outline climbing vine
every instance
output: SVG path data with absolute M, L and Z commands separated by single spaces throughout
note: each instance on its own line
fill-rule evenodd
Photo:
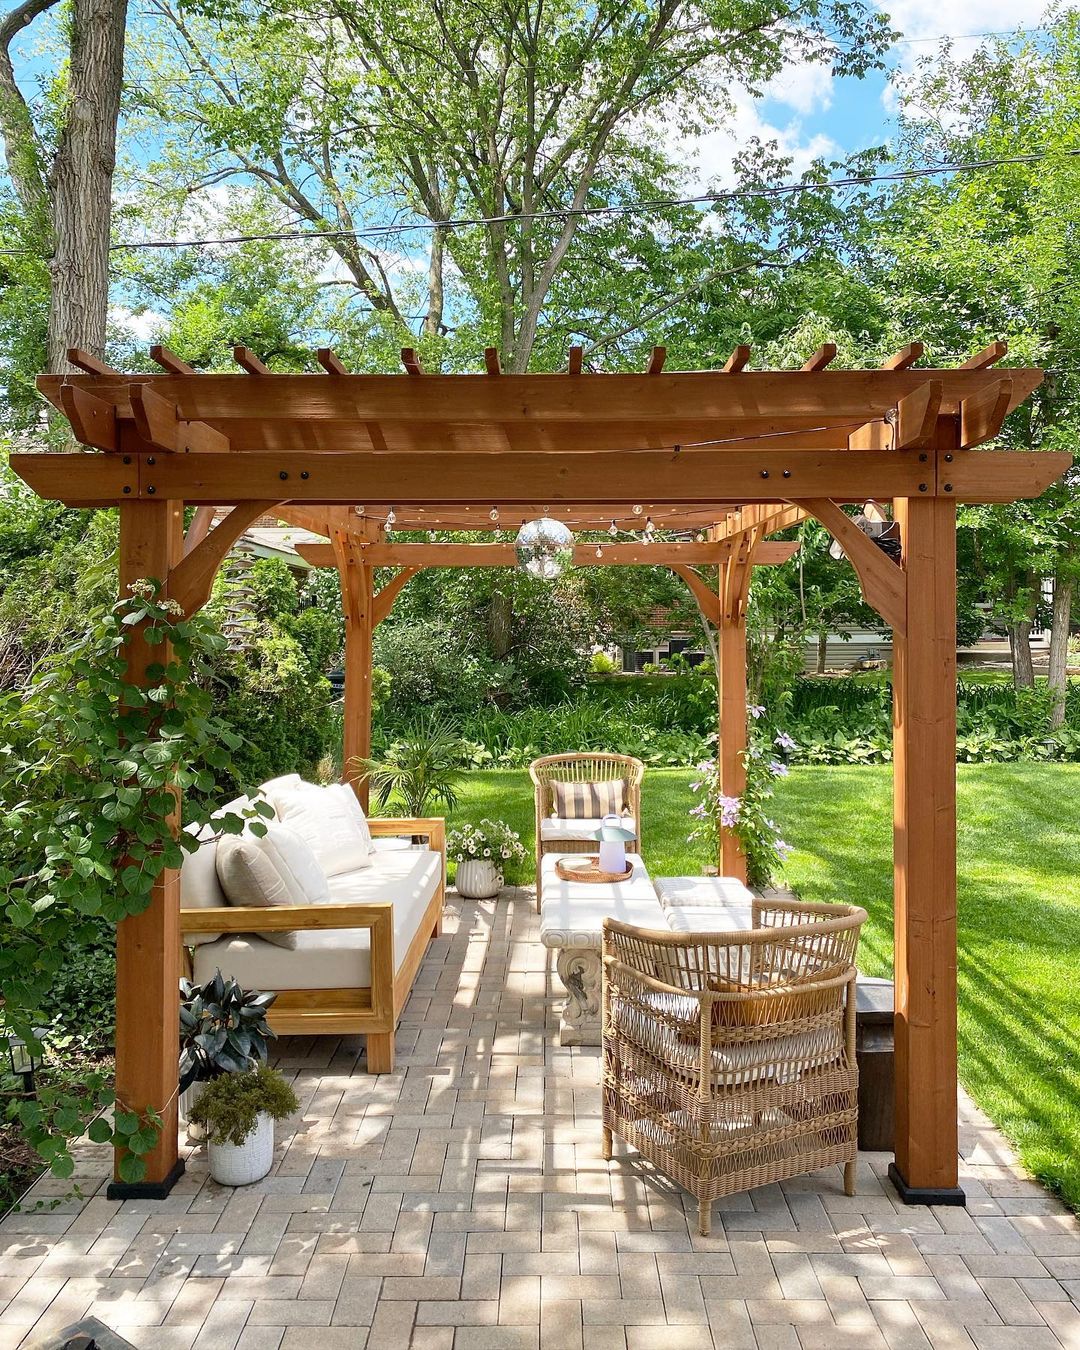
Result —
M 175 804 L 179 793 L 210 794 L 242 740 L 211 711 L 210 664 L 225 642 L 206 616 L 187 618 L 153 581 L 137 581 L 117 605 L 89 614 L 82 637 L 43 663 L 23 693 L 0 701 L 4 763 L 0 776 L 0 989 L 0 1035 L 18 1035 L 40 1054 L 35 1035 L 53 983 L 71 950 L 95 936 L 103 919 L 115 924 L 148 908 L 156 880 L 165 869 L 180 867 L 184 850 L 197 847 L 191 835 L 175 833 Z M 121 1144 L 120 1178 L 135 1183 L 145 1176 L 143 1156 L 155 1146 L 162 1122 L 155 1111 L 140 1113 L 117 1101 L 110 1120 L 102 1112 L 114 1099 L 107 1075 L 91 1068 L 76 1083 L 66 1074 L 61 1085 L 44 1087 L 32 1096 L 6 1084 L 4 1108 L 9 1118 L 18 1117 L 26 1137 L 58 1177 L 72 1176 L 71 1141 L 86 1131 L 94 1142 Z M 145 687 L 128 683 L 126 639 L 138 624 L 161 660 L 149 667 Z M 244 817 L 230 813 L 219 821 L 224 833 L 243 830 Z

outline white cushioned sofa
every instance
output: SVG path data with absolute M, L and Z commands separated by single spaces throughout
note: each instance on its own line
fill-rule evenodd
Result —
M 210 979 L 218 968 L 246 988 L 278 992 L 268 1020 L 278 1034 L 364 1034 L 369 1072 L 392 1070 L 396 1024 L 430 940 L 440 933 L 445 893 L 445 822 L 440 818 L 367 820 L 349 786 L 318 787 L 290 774 L 263 784 L 257 796 L 266 815 L 252 817 L 253 798 L 241 798 L 215 812 L 250 815 L 242 835 L 224 833 L 213 822 L 188 828 L 200 841 L 200 848 L 186 855 L 181 871 L 181 925 L 188 971 L 197 983 Z M 261 820 L 267 830 L 251 829 L 251 820 Z

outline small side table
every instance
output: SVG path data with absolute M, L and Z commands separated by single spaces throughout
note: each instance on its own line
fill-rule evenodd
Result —
M 894 989 L 892 980 L 860 976 L 857 981 L 856 1008 L 856 1055 L 859 1072 L 858 1105 L 858 1148 L 865 1151 L 893 1152 L 894 1142 Z

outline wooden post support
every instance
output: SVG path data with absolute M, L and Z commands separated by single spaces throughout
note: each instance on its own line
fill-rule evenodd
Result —
M 889 1173 L 906 1203 L 964 1204 L 964 1195 L 958 1184 L 957 1078 L 956 771 L 956 505 L 949 497 L 897 499 L 893 507 L 901 532 L 907 587 L 907 634 L 894 633 L 894 864 L 896 1129 L 895 1158 Z M 937 440 L 937 456 L 955 452 L 957 419 L 943 418 Z
M 736 554 L 719 568 L 719 622 L 717 634 L 718 761 L 721 789 L 726 796 L 741 797 L 746 787 L 745 754 L 747 747 L 747 681 L 745 608 L 739 602 L 741 591 L 741 574 L 745 569 L 745 553 L 749 546 L 744 534 L 738 538 Z M 718 864 L 721 875 L 735 877 L 745 883 L 747 875 L 746 860 L 738 841 L 729 831 L 722 831 Z
M 157 1146 L 144 1157 L 147 1171 L 142 1183 L 125 1183 L 116 1178 L 109 1188 L 109 1198 L 165 1198 L 185 1168 L 178 1156 L 178 1106 L 179 980 L 180 976 L 179 871 L 166 868 L 155 883 L 149 907 L 141 914 L 124 918 L 117 927 L 116 956 L 116 1097 L 123 1106 L 139 1113 L 151 1107 L 161 1114 L 163 1125 Z M 148 577 L 166 584 L 170 567 L 181 558 L 183 546 L 183 504 L 176 500 L 121 502 L 119 571 L 122 596 L 133 581 Z M 160 646 L 150 648 L 138 626 L 129 630 L 126 646 L 129 683 L 145 684 L 147 666 L 167 660 Z M 177 800 L 174 819 L 178 827 L 180 804 Z
M 335 528 L 331 537 L 338 566 L 346 628 L 342 779 L 351 785 L 366 812 L 369 805 L 369 785 L 367 777 L 359 767 L 358 761 L 369 758 L 371 753 L 372 691 L 372 646 L 374 619 L 373 567 L 364 562 L 361 545 L 363 540 L 355 534 Z

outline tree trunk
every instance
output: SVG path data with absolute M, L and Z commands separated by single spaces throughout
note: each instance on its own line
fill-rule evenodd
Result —
M 428 310 L 423 323 L 424 335 L 439 336 L 444 332 L 443 320 L 444 308 L 444 231 L 436 228 L 432 233 L 428 275 L 428 287 L 429 297 Z
M 1034 686 L 1034 672 L 1030 641 L 1032 621 L 1029 617 L 1008 625 L 1008 631 L 1013 670 L 1014 685 L 1018 688 L 1029 688 Z
M 513 608 L 511 596 L 497 589 L 492 595 L 488 615 L 488 635 L 492 655 L 498 660 L 503 660 L 509 653 L 511 644 Z
M 57 148 L 52 177 L 54 255 L 50 264 L 52 286 L 48 330 L 48 358 L 51 371 L 63 372 L 72 369 L 66 358 L 67 347 L 80 347 L 100 357 L 104 353 L 108 296 L 112 180 L 115 162 L 116 133 L 122 82 L 127 0 L 74 0 L 71 16 L 71 55 L 66 115 Z
M 817 652 L 816 673 L 821 676 L 825 673 L 827 665 L 827 656 L 828 632 L 820 632 L 817 638 Z
M 1071 576 L 1066 578 L 1059 573 L 1055 578 L 1051 634 L 1049 653 L 1048 683 L 1053 695 L 1050 724 L 1052 729 L 1060 728 L 1065 720 L 1067 684 L 1067 654 L 1072 604 L 1074 592 L 1074 580 Z

